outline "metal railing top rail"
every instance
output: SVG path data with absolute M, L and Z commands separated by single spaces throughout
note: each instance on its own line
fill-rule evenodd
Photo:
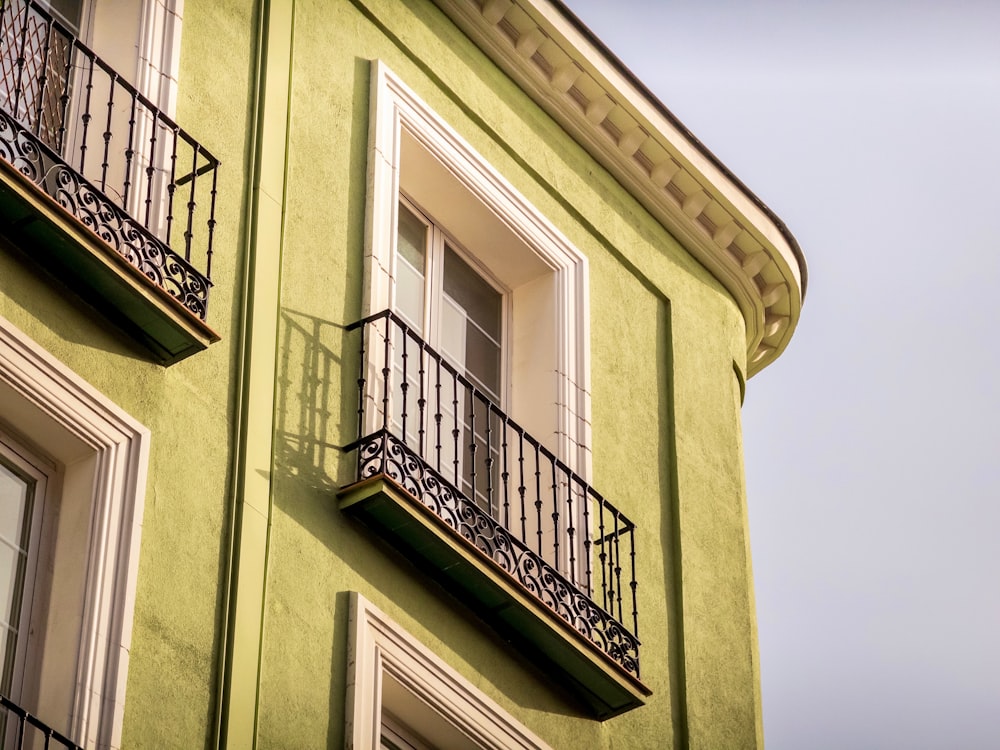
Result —
M 0 693 L 0 727 L 3 731 L 0 735 L 0 747 L 7 748 L 6 740 L 11 740 L 15 743 L 8 750 L 20 750 L 25 747 L 37 748 L 36 739 L 42 739 L 44 748 L 52 748 L 56 744 L 67 750 L 83 750 L 82 747 L 61 733 L 55 730 L 35 716 L 5 696 Z M 11 727 L 9 720 L 13 716 L 16 720 L 15 725 Z M 32 736 L 26 735 L 26 730 L 32 728 Z
M 148 110 L 169 129 L 176 132 L 180 138 L 197 147 L 199 153 L 205 157 L 209 164 L 197 170 L 197 175 L 201 176 L 214 167 L 220 166 L 221 162 L 215 157 L 191 135 L 127 80 L 77 37 L 75 31 L 69 28 L 58 18 L 36 0 L 20 0 L 33 12 L 40 16 L 86 57 L 93 62 L 129 94 Z M 192 173 L 175 180 L 176 184 L 180 185 L 190 180 Z M 0 0 L 0 10 L 12 0 Z
M 357 331 L 370 323 L 383 319 L 388 319 L 395 323 L 404 334 L 421 341 L 423 351 L 435 359 L 446 372 L 465 388 L 469 390 L 510 428 L 520 435 L 549 462 L 562 473 L 571 477 L 574 484 L 586 489 L 586 492 L 618 517 L 622 525 L 622 532 L 635 530 L 635 524 L 576 472 L 493 402 L 486 394 L 432 347 L 421 340 L 411 326 L 392 310 L 387 309 L 369 315 L 346 326 L 346 332 Z M 346 452 L 352 450 L 364 436 L 364 422 L 359 418 L 357 439 L 342 448 Z
M 357 481 L 384 475 L 438 516 L 622 666 L 638 676 L 638 608 L 636 568 L 636 525 L 567 465 L 491 401 L 475 383 L 425 341 L 396 312 L 386 309 L 345 326 L 345 332 L 360 331 L 358 374 L 358 438 L 342 448 L 358 452 Z
M 0 155 L 28 181 L 32 182 L 148 278 L 202 320 L 206 320 L 214 250 L 219 160 L 151 100 L 83 42 L 62 19 L 35 0 L 0 0 Z

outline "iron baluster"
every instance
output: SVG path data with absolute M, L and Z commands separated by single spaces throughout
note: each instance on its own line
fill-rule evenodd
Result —
M 14 93 L 13 111 L 12 113 L 15 118 L 19 117 L 21 95 L 23 90 L 23 82 L 24 70 L 26 63 L 25 48 L 27 44 L 28 35 L 28 31 L 31 15 L 31 8 L 26 5 L 24 12 L 24 19 L 21 31 L 18 57 L 16 59 L 16 65 L 18 69 L 17 80 Z M 28 124 L 30 128 L 30 119 Z
M 145 204 L 144 225 L 147 229 L 150 228 L 153 188 L 153 178 L 155 171 L 157 133 L 159 128 L 159 111 L 153 112 L 153 119 L 149 143 L 150 147 L 148 157 L 147 165 L 145 170 L 146 176 L 146 193 Z
M 586 486 L 583 486 L 581 490 L 581 501 L 583 505 L 583 538 L 586 590 L 589 594 L 593 594 L 592 567 L 591 563 L 592 545 L 592 531 L 590 523 L 590 495 Z
M 102 192 L 106 191 L 107 173 L 109 166 L 109 159 L 110 145 L 113 134 L 112 130 L 114 103 L 114 97 L 117 80 L 117 73 L 112 73 L 111 77 L 109 98 L 107 104 L 107 117 L 106 126 L 103 136 L 104 143 L 103 158 L 101 165 L 101 171 L 100 188 Z
M 215 216 L 217 195 L 218 169 L 213 167 L 212 172 L 212 185 L 210 193 L 210 203 L 209 218 L 207 224 L 208 231 L 206 257 L 206 277 L 211 281 L 211 274 L 214 246 L 214 232 L 216 225 L 216 220 Z
M 22 750 L 24 743 L 26 720 L 26 716 L 22 714 L 17 714 L 17 727 L 15 733 L 15 747 L 18 750 Z
M 631 571 L 630 584 L 632 599 L 632 619 L 633 623 L 632 632 L 638 639 L 638 630 L 637 583 L 636 574 L 635 557 L 636 553 L 635 548 L 635 526 L 630 526 L 628 533 L 628 537 L 630 552 L 630 567 Z
M 366 358 L 367 353 L 366 346 L 368 330 L 368 326 L 360 326 L 361 332 L 361 340 L 359 360 L 359 369 L 357 382 L 358 388 L 358 403 L 357 416 L 358 420 L 357 437 L 359 441 L 364 437 L 365 431 L 365 408 L 367 363 Z
M 75 45 L 70 41 L 67 47 L 66 58 L 62 76 L 62 90 L 59 97 L 59 126 L 55 146 L 55 150 L 61 154 L 63 151 L 67 127 L 67 118 L 69 113 L 70 89 L 70 79 L 75 51 Z
M 605 545 L 607 549 L 607 568 L 603 573 L 606 583 L 606 587 L 608 591 L 608 612 L 615 613 L 615 598 L 616 592 L 614 576 L 614 555 L 615 549 L 613 543 L 614 532 L 610 532 L 605 539 Z M 612 511 L 611 517 L 611 521 L 614 522 L 614 515 Z
M 401 328 L 402 343 L 400 388 L 401 396 L 401 430 L 400 435 L 405 445 L 408 441 L 407 432 L 407 424 L 408 394 L 409 386 L 408 377 L 408 339 L 406 326 Z
M 600 563 L 602 596 L 603 600 L 603 606 L 607 611 L 608 607 L 608 584 L 606 568 L 606 561 L 607 555 L 605 539 L 604 504 L 598 502 L 598 512 L 599 516 L 598 529 L 598 541 L 600 545 L 600 552 L 598 556 Z
M 435 448 L 436 456 L 435 467 L 438 472 L 441 472 L 441 467 L 442 443 L 441 438 L 442 434 L 441 430 L 442 416 L 441 381 L 441 364 L 440 359 L 436 359 L 436 366 L 435 390 L 436 396 L 436 408 L 434 416 L 436 429 L 436 439 Z
M 551 485 L 553 506 L 551 515 L 553 524 L 553 558 L 556 569 L 560 571 L 559 540 L 560 536 L 559 531 L 559 519 L 560 515 L 559 510 L 558 487 L 556 476 L 556 464 L 554 460 L 550 460 L 551 474 L 552 480 Z
M 503 490 L 503 523 L 505 527 L 510 527 L 509 488 L 508 444 L 508 426 L 506 415 L 501 414 L 502 436 L 501 450 L 502 462 L 502 471 L 501 475 Z
M 535 501 L 537 545 L 537 552 L 541 557 L 543 554 L 542 510 L 543 506 L 541 488 L 541 479 L 540 456 L 539 446 L 537 442 L 532 441 L 534 449 L 535 470 L 534 474 L 535 478 Z
M 176 179 L 176 170 L 178 139 L 179 135 L 178 128 L 174 126 L 173 131 L 173 139 L 170 160 L 170 173 L 169 182 L 167 186 L 167 192 L 168 196 L 167 201 L 166 234 L 165 240 L 168 245 L 170 244 L 172 226 L 174 218 L 173 212 L 174 202 L 174 197 L 177 186 Z
M 196 183 L 198 174 L 198 163 L 199 147 L 195 143 L 193 147 L 192 168 L 190 183 L 189 197 L 187 205 L 188 212 L 187 219 L 187 226 L 184 235 L 184 258 L 189 261 L 193 237 L 194 215 L 196 207 L 195 194 Z
M 87 82 L 85 88 L 86 94 L 83 114 L 81 118 L 82 124 L 82 131 L 80 153 L 80 162 L 79 173 L 85 174 L 87 143 L 87 139 L 90 123 L 92 118 L 91 109 L 91 102 L 93 87 L 94 60 L 93 57 L 88 57 L 89 62 Z
M 454 483 L 456 487 L 461 487 L 460 470 L 460 446 L 459 441 L 460 437 L 459 420 L 458 380 L 457 373 L 452 371 L 452 390 L 453 394 L 452 403 L 453 408 L 452 417 L 453 458 L 454 470 Z
M 418 407 L 418 441 L 419 453 L 421 456 L 425 455 L 425 422 L 426 416 L 425 411 L 426 405 L 425 382 L 425 344 L 421 340 L 420 344 L 419 361 L 419 370 L 418 374 L 419 380 Z
M 123 190 L 122 205 L 127 207 L 131 183 L 132 165 L 132 161 L 134 154 L 134 142 L 135 120 L 136 100 L 137 94 L 133 91 L 131 98 L 128 139 L 125 151 L 125 170 L 123 184 Z
M 37 80 L 38 88 L 38 103 L 34 127 L 34 131 L 45 143 L 50 141 L 44 132 L 44 111 L 46 99 L 47 75 L 52 38 L 52 25 L 49 21 L 45 26 L 45 40 L 43 48 L 39 76 Z M 26 8 L 26 13 L 31 10 Z M 30 113 L 28 113 L 29 118 L 30 122 Z
M 486 476 L 486 495 L 488 508 L 490 513 L 499 516 L 499 506 L 494 507 L 493 466 L 494 461 L 493 457 L 492 428 L 492 403 L 488 400 L 484 402 L 486 410 L 485 451 L 486 456 L 484 464 Z
M 524 462 L 524 435 L 523 431 L 518 430 L 519 455 L 518 459 L 519 469 L 519 483 L 518 490 L 520 501 L 520 511 L 521 531 L 520 540 L 525 543 L 527 542 L 527 534 L 526 521 L 527 517 L 526 502 L 526 492 Z
M 617 594 L 618 611 L 617 616 L 620 621 L 622 618 L 622 577 L 621 548 L 618 544 L 620 533 L 618 526 L 620 520 L 616 509 L 613 515 L 615 521 L 615 532 L 611 540 L 612 541 L 610 558 L 614 561 L 614 567 L 609 571 L 613 574 L 614 586 L 614 593 Z M 615 607 L 615 598 L 613 595 L 611 606 Z M 611 614 L 615 614 L 615 610 L 611 609 Z
M 386 316 L 384 330 L 384 345 L 382 375 L 383 379 L 382 420 L 382 431 L 388 431 L 390 402 L 391 344 L 390 320 Z
M 572 476 L 567 468 L 566 472 L 565 485 L 566 489 L 567 541 L 569 552 L 569 577 L 575 583 L 579 583 L 577 578 L 576 565 L 575 526 L 573 508 L 573 497 Z
M 476 405 L 476 392 L 474 388 L 466 388 L 469 402 L 469 420 L 468 424 L 469 432 L 469 460 L 470 486 L 469 495 L 474 502 L 478 502 L 476 477 L 477 473 L 476 468 L 476 432 L 475 427 Z

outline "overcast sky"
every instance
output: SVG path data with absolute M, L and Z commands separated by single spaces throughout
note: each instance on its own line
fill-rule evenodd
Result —
M 1000 1 L 908 1 L 568 0 L 568 4 L 685 125 L 790 226 L 809 264 L 809 288 L 798 330 L 783 357 L 750 381 L 743 414 L 767 750 L 987 750 L 1000 747 L 1000 303 Z

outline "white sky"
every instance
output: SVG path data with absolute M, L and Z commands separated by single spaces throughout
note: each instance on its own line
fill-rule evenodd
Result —
M 875 0 L 827 2 L 690 0 L 567 0 L 572 10 L 655 92 L 671 111 L 789 225 L 805 252 L 811 278 L 801 321 L 790 347 L 777 362 L 750 381 L 743 414 L 768 750 L 977 750 L 1000 747 L 1000 351 L 997 339 L 1000 275 L 1000 210 L 1000 2 Z

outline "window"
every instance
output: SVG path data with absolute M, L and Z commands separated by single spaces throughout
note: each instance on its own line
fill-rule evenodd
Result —
M 367 226 L 365 316 L 391 309 L 492 402 L 584 480 L 590 475 L 589 315 L 586 259 L 522 194 L 378 60 L 373 63 L 373 103 Z M 406 357 L 393 341 L 393 368 L 406 367 L 407 398 L 388 404 L 395 433 L 417 441 L 423 460 L 483 509 L 524 538 L 531 537 L 579 581 L 587 566 L 580 562 L 583 551 L 559 539 L 557 524 L 583 512 L 583 503 L 562 496 L 559 523 L 548 510 L 541 516 L 519 508 L 514 468 L 497 462 L 500 430 L 488 404 L 446 383 L 432 382 L 431 393 L 420 394 L 420 368 L 412 344 Z M 377 429 L 383 396 L 370 388 L 362 433 L 370 434 Z M 502 473 L 512 476 L 503 501 L 497 498 Z M 424 413 L 417 403 L 437 399 Z M 430 414 L 437 412 L 444 424 L 433 424 Z
M 16 507 L 17 513 L 0 515 L 6 558 L 0 565 L 0 576 L 10 582 L 5 603 L 9 626 L 3 656 L 4 680 L 20 705 L 82 745 L 118 748 L 120 743 L 149 440 L 148 431 L 0 317 L 0 421 L 4 446 L 0 455 L 0 499 L 6 512 Z
M 352 591 L 348 662 L 352 670 L 348 677 L 345 747 L 354 750 L 366 750 L 377 747 L 404 750 L 423 750 L 434 747 L 468 750 L 546 750 L 549 746 L 537 737 L 359 594 Z
M 505 289 L 438 225 L 419 211 L 411 202 L 399 201 L 396 271 L 396 311 L 420 338 L 439 352 L 490 401 L 502 409 L 506 406 L 502 385 L 505 365 L 504 325 Z M 497 485 L 499 477 L 498 444 L 496 435 L 491 435 L 481 411 L 477 424 L 474 407 L 463 398 L 452 400 L 446 398 L 439 404 L 446 430 L 453 424 L 455 432 L 451 438 L 436 436 L 423 453 L 439 471 L 485 511 L 498 518 L 500 509 L 497 497 L 485 489 Z M 432 411 L 426 410 L 407 429 L 411 444 L 421 442 L 415 432 L 440 429 L 430 423 Z M 416 366 L 405 373 L 411 391 L 418 392 L 423 382 Z M 402 431 L 401 415 L 394 415 L 394 424 Z M 395 366 L 400 370 L 403 364 L 397 355 Z M 481 480 L 489 473 L 493 474 L 489 483 Z M 473 444 L 474 451 L 458 449 Z
M 407 247 L 397 251 L 397 232 L 414 232 L 414 219 L 451 240 L 456 254 L 503 297 L 500 380 L 500 401 L 512 416 L 581 475 L 589 475 L 589 309 L 586 258 L 497 171 L 380 61 L 373 61 L 372 134 L 369 151 L 370 187 L 368 194 L 365 315 L 388 309 L 403 311 L 415 302 L 407 297 Z M 400 211 L 400 198 L 409 215 Z
M 24 677 L 26 649 L 31 619 L 31 608 L 37 562 L 40 527 L 46 494 L 47 476 L 43 463 L 4 433 L 0 431 L 0 692 L 16 701 Z
M 379 61 L 373 61 L 362 318 L 344 329 L 358 346 L 358 436 L 344 448 L 357 457 L 355 479 L 339 491 L 341 509 L 380 535 L 475 611 L 507 641 L 552 672 L 553 679 L 575 691 L 593 715 L 603 719 L 642 704 L 649 692 L 639 681 L 634 524 L 591 486 L 587 260 L 523 195 Z M 391 705 L 391 712 L 427 740 L 425 732 Z M 377 745 L 371 728 L 360 748 Z
M 419 335 L 437 348 L 484 392 L 501 405 L 502 355 L 504 291 L 497 282 L 489 280 L 487 270 L 475 267 L 475 258 L 460 248 L 443 229 L 418 213 L 416 209 L 401 201 L 399 209 L 397 251 L 396 309 Z

